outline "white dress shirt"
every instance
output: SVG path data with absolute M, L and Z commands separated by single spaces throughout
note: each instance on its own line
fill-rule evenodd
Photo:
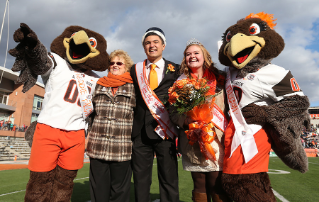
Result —
M 164 73 L 165 62 L 163 58 L 160 59 L 160 60 L 155 63 L 157 67 L 155 69 L 157 73 L 158 82 L 158 86 L 162 80 L 164 76 L 165 71 Z M 149 80 L 149 76 L 151 68 L 150 66 L 152 63 L 148 60 L 147 60 L 146 64 L 145 68 L 146 66 L 146 75 L 148 82 Z

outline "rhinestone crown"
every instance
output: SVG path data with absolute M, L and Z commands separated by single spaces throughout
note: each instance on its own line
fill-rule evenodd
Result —
M 187 41 L 186 46 L 193 45 L 193 44 L 200 45 L 202 44 L 197 40 L 198 39 L 193 38 Z

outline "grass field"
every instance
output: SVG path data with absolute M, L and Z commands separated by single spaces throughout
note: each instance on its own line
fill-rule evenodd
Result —
M 271 157 L 269 167 L 270 171 L 269 175 L 273 189 L 279 194 L 277 200 L 278 201 L 294 201 L 296 202 L 319 201 L 318 180 L 319 182 L 319 158 L 309 158 L 309 172 L 302 174 L 289 168 L 283 164 L 279 158 L 275 157 Z M 29 171 L 26 169 L 21 169 L 17 170 L 12 170 L 0 171 L 0 202 L 19 202 L 23 201 L 26 186 L 29 176 Z M 71 202 L 86 202 L 90 200 L 88 174 L 89 176 L 89 164 L 84 164 L 83 168 L 79 170 L 78 175 L 75 181 L 74 189 Z M 179 179 L 180 201 L 185 202 L 191 202 L 191 191 L 193 187 L 191 177 L 189 172 L 183 171 L 182 166 L 181 159 L 179 159 Z M 153 177 L 153 181 L 151 189 L 151 197 L 152 201 L 159 199 L 159 191 L 156 168 L 156 160 L 154 160 Z M 133 182 L 132 180 L 131 191 L 131 202 L 134 202 Z

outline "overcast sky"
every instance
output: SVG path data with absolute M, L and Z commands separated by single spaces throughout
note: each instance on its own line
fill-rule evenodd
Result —
M 295 77 L 305 94 L 309 97 L 312 106 L 319 106 L 319 91 L 318 87 L 319 69 L 319 0 L 195 0 L 119 0 L 10 0 L 9 7 L 6 14 L 0 46 L 0 65 L 4 67 L 8 28 L 8 16 L 9 18 L 9 50 L 17 45 L 12 39 L 13 32 L 18 28 L 21 22 L 28 24 L 35 32 L 43 44 L 49 49 L 50 45 L 54 38 L 61 34 L 65 28 L 71 25 L 79 25 L 102 34 L 106 39 L 108 44 L 107 51 L 109 53 L 116 49 L 122 49 L 128 52 L 135 63 L 146 58 L 141 43 L 142 36 L 149 27 L 158 26 L 165 32 L 167 45 L 163 55 L 167 59 L 180 64 L 186 43 L 191 38 L 195 38 L 202 42 L 211 54 L 214 61 L 219 69 L 225 69 L 218 61 L 218 53 L 217 42 L 227 28 L 246 16 L 250 13 L 257 13 L 263 11 L 274 15 L 277 20 L 277 25 L 275 29 L 285 40 L 285 50 L 271 62 L 290 70 Z M 5 10 L 6 0 L 0 0 L 0 7 L 1 25 L 3 15 Z M 11 69 L 15 58 L 8 55 L 5 67 Z M 106 74 L 98 73 L 101 77 Z

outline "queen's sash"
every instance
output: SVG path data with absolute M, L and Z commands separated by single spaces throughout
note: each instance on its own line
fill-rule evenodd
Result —
M 146 78 L 145 60 L 144 62 L 140 62 L 135 65 L 136 72 L 137 76 L 137 79 L 141 94 L 143 98 L 145 103 L 150 111 L 155 120 L 158 122 L 158 126 L 155 128 L 155 132 L 163 139 L 168 136 L 173 139 L 177 134 L 177 129 L 175 125 L 174 126 L 170 120 L 169 115 L 169 114 L 162 102 L 159 99 L 154 92 L 150 87 Z
M 222 110 L 214 103 L 213 108 L 213 117 L 211 121 L 213 124 L 223 132 L 224 132 L 228 124 L 227 120 Z M 176 80 L 180 80 L 187 79 L 187 76 L 184 74 L 183 74 Z
M 249 162 L 258 152 L 257 146 L 254 138 L 254 134 L 259 131 L 262 127 L 263 126 L 251 124 L 248 125 L 245 120 L 242 114 L 240 109 L 235 95 L 232 88 L 230 76 L 230 71 L 228 67 L 227 69 L 226 88 L 226 92 L 228 100 L 228 102 L 230 110 L 230 114 L 232 118 L 235 128 L 235 133 L 232 140 L 231 151 L 230 157 L 232 156 L 233 152 L 237 149 L 240 144 L 241 146 L 245 161 L 245 163 Z
M 222 110 L 214 103 L 213 110 L 213 116 L 212 120 L 211 120 L 213 124 L 223 132 L 224 132 L 228 124 L 228 122 Z
M 89 93 L 88 88 L 84 80 L 85 74 L 77 73 L 76 74 L 75 72 L 74 77 L 76 81 L 77 87 L 79 93 L 79 97 L 82 111 L 83 117 L 85 119 L 93 112 L 92 95 Z

